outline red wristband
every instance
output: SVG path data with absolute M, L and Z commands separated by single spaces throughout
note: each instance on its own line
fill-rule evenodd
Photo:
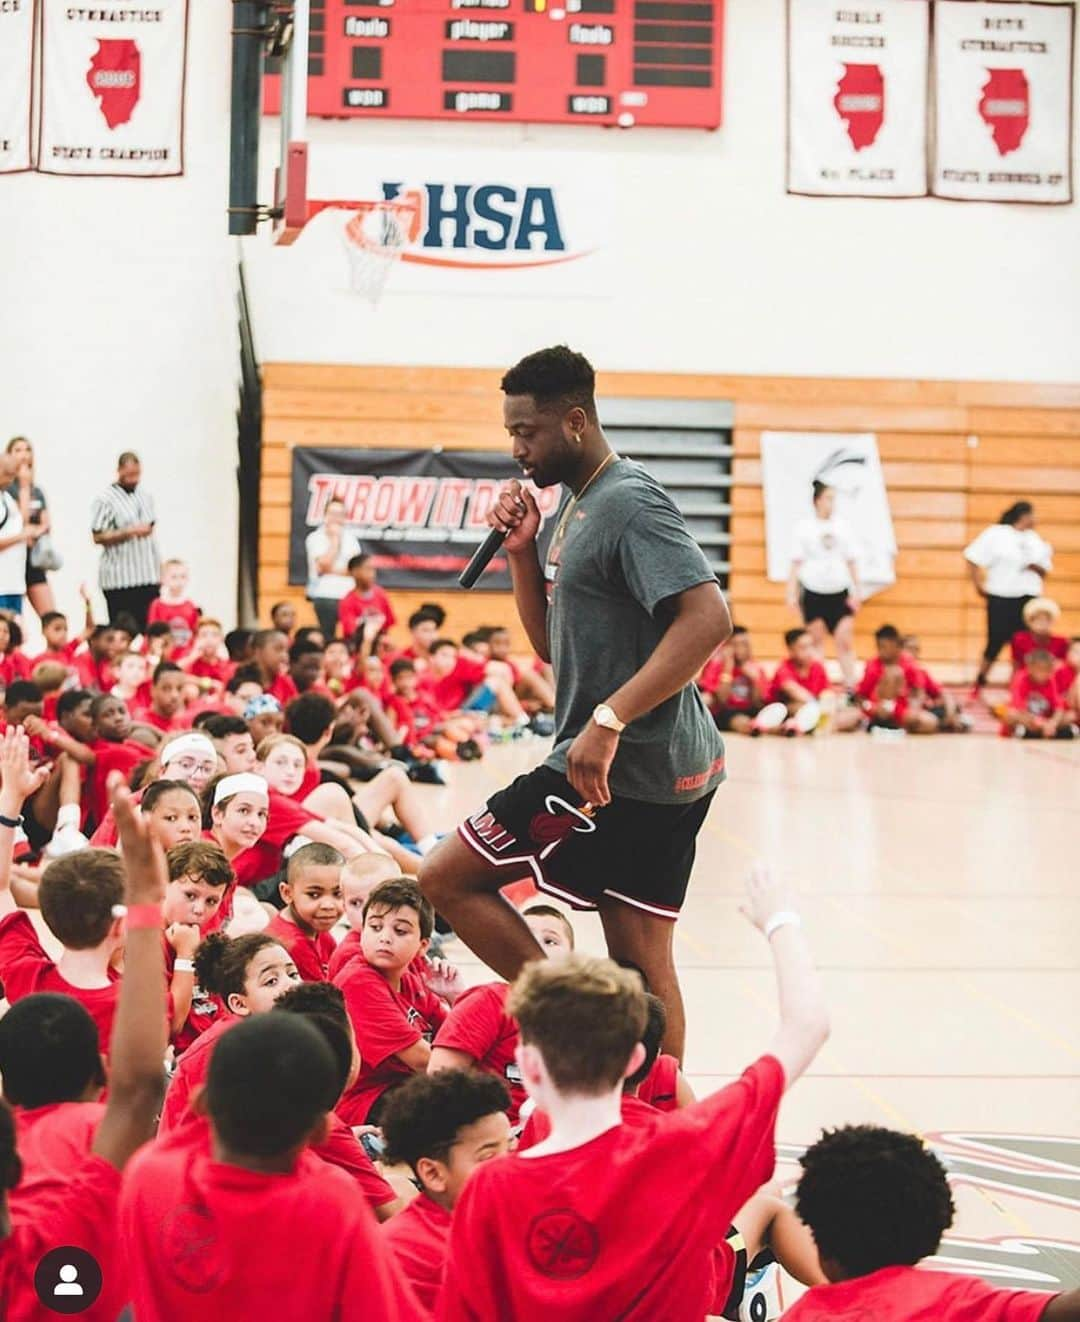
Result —
M 139 904 L 125 907 L 125 927 L 130 931 L 141 929 L 162 928 L 163 923 L 162 912 L 159 906 L 152 904 Z

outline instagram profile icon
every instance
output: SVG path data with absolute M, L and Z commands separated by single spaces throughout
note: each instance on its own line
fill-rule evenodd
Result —
M 79 1314 L 95 1304 L 102 1290 L 102 1272 L 95 1258 L 85 1250 L 71 1246 L 63 1246 L 52 1250 L 41 1259 L 34 1274 L 34 1286 L 39 1300 L 45 1308 L 57 1314 Z

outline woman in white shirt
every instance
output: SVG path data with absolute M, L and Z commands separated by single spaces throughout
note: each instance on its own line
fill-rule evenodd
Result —
M 338 611 L 340 600 L 355 586 L 347 570 L 348 562 L 362 551 L 358 538 L 345 527 L 345 504 L 333 499 L 327 506 L 324 523 L 309 534 L 305 540 L 308 566 L 307 596 L 313 607 L 327 642 L 336 636 L 338 625 Z
M 857 545 L 852 529 L 845 521 L 834 517 L 835 488 L 815 480 L 813 487 L 814 515 L 799 522 L 794 530 L 792 560 L 787 592 L 788 605 L 801 611 L 803 620 L 819 651 L 823 653 L 826 635 L 832 634 L 845 686 L 850 690 L 856 683 L 856 660 L 854 644 L 854 615 L 861 603 L 861 589 L 856 561 Z
M 971 579 L 987 606 L 987 642 L 975 682 L 974 695 L 978 696 L 1002 647 L 1015 633 L 1024 629 L 1023 609 L 1027 602 L 1043 593 L 1043 581 L 1052 568 L 1052 548 L 1035 531 L 1035 514 L 1031 502 L 1019 501 L 1004 511 L 998 523 L 988 527 L 963 551 Z

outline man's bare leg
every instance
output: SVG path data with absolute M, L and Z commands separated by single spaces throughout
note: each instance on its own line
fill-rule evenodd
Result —
M 673 954 L 674 921 L 651 914 L 613 898 L 605 897 L 597 903 L 611 959 L 633 962 L 643 972 L 649 984 L 649 990 L 663 1002 L 667 1018 L 667 1026 L 662 1049 L 682 1062 L 685 1045 L 685 1012 Z
M 421 888 L 436 910 L 450 924 L 454 931 L 481 960 L 503 978 L 512 982 L 527 962 L 544 958 L 544 952 L 521 916 L 499 893 L 501 887 L 521 878 L 490 865 L 455 834 L 442 840 L 421 862 L 419 874 Z

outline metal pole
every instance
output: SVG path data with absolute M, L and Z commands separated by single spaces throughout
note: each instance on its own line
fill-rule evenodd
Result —
M 230 162 L 229 201 L 229 234 L 234 235 L 250 235 L 256 233 L 259 216 L 258 197 L 258 160 L 262 66 L 269 5 L 265 0 L 233 0 Z

